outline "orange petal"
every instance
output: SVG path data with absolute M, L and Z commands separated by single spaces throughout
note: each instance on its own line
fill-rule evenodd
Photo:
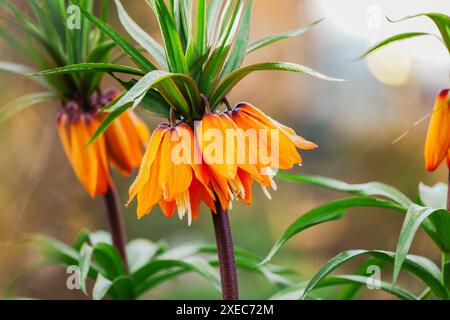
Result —
M 242 199 L 245 204 L 250 205 L 252 201 L 252 185 L 253 181 L 250 174 L 242 170 L 238 170 L 238 175 L 240 180 L 244 187 L 245 193 L 245 197 Z
M 424 151 L 426 168 L 429 171 L 434 171 L 440 164 L 447 155 L 449 151 L 450 143 L 450 103 L 445 104 L 445 103 L 449 96 L 449 89 L 445 89 L 440 92 L 435 102 L 432 114 L 425 144 L 425 153 Z
M 139 119 L 135 113 L 131 110 L 129 110 L 120 117 L 121 121 L 126 131 L 131 150 L 131 162 L 133 167 L 138 167 L 142 159 L 142 146 L 148 142 L 150 135 L 147 127 L 143 121 Z
M 176 203 L 175 201 L 171 202 L 168 202 L 164 200 L 161 200 L 159 203 L 161 209 L 163 213 L 166 217 L 172 217 L 175 212 L 177 208 Z
M 98 160 L 94 145 L 88 145 L 90 139 L 90 135 L 87 126 L 92 120 L 92 118 L 82 115 L 79 120 L 71 125 L 71 157 L 74 170 L 76 174 L 84 186 L 91 197 L 95 196 L 97 183 L 98 171 Z
M 318 147 L 315 143 L 309 141 L 297 135 L 293 129 L 282 124 L 263 113 L 262 111 L 253 106 L 249 104 L 239 104 L 236 109 L 244 111 L 245 113 L 258 119 L 259 121 L 272 128 L 275 127 L 279 129 L 290 139 L 294 142 L 297 148 L 302 149 L 309 150 L 314 149 Z
M 235 132 L 237 127 L 227 114 L 205 114 L 196 129 L 196 136 L 200 146 L 205 162 L 211 167 L 214 172 L 227 178 L 231 179 L 235 176 L 237 171 L 236 156 L 236 149 L 237 140 L 229 134 Z
M 57 123 L 57 128 L 60 139 L 61 142 L 65 153 L 70 162 L 71 162 L 71 152 L 70 133 L 68 115 L 64 113 L 62 113 L 58 116 Z
M 161 155 L 159 151 L 154 158 L 153 162 L 149 169 L 148 178 L 142 187 L 137 194 L 138 205 L 137 212 L 138 217 L 141 218 L 147 214 L 150 213 L 154 206 L 159 203 L 162 199 L 163 194 L 161 190 L 158 186 L 158 180 L 159 172 L 161 164 Z
M 98 169 L 97 184 L 95 194 L 98 195 L 104 195 L 112 184 L 112 180 L 110 175 L 110 171 L 108 163 L 108 159 L 106 151 L 106 145 L 104 139 L 104 135 L 101 135 L 92 145 L 97 153 Z M 92 123 L 87 126 L 90 137 L 92 137 L 100 125 L 100 120 L 96 118 L 92 118 Z
M 124 175 L 129 175 L 132 171 L 134 162 L 133 159 L 133 155 L 132 144 L 129 138 L 130 133 L 126 129 L 122 122 L 122 118 L 120 117 L 115 120 L 105 132 L 105 139 L 107 147 L 109 158 L 113 166 L 117 169 Z M 137 151 L 142 154 L 141 148 Z
M 170 202 L 175 201 L 177 197 L 186 191 L 189 187 L 191 183 L 193 174 L 191 166 L 187 163 L 184 163 L 180 155 L 172 151 L 176 148 L 182 152 L 182 145 L 177 130 L 170 128 L 165 135 L 161 144 L 161 164 L 159 174 L 158 185 L 162 190 L 164 199 Z
M 167 130 L 167 126 L 160 126 L 155 129 L 150 139 L 149 144 L 142 160 L 138 175 L 133 183 L 130 187 L 129 192 L 129 198 L 128 202 L 132 201 L 132 200 L 136 195 L 139 191 L 145 184 L 149 178 L 150 174 L 150 169 L 154 161 L 156 156 L 159 151 L 161 142 Z

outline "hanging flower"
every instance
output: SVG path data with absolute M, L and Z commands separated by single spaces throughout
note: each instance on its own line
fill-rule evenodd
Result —
M 116 168 L 124 175 L 129 175 L 134 168 L 139 166 L 142 158 L 143 145 L 148 139 L 148 130 L 145 124 L 135 115 L 133 111 L 129 110 L 116 119 L 103 135 L 90 144 L 91 138 L 99 127 L 105 116 L 97 111 L 103 106 L 107 104 L 118 94 L 114 91 L 109 90 L 99 98 L 94 97 L 87 110 L 81 109 L 77 103 L 72 101 L 67 103 L 62 111 L 57 115 L 57 126 L 60 139 L 66 154 L 77 176 L 91 197 L 104 195 L 112 185 L 109 164 Z
M 270 198 L 267 188 L 276 189 L 276 185 L 273 179 L 275 169 L 290 169 L 295 164 L 301 164 L 302 160 L 296 148 L 308 150 L 315 149 L 317 145 L 297 135 L 291 128 L 287 127 L 272 119 L 256 108 L 246 103 L 241 103 L 234 108 L 224 112 L 216 113 L 206 112 L 196 129 L 196 135 L 206 163 L 218 178 L 226 179 L 230 197 L 239 199 L 248 204 L 251 203 L 251 185 L 253 180 L 259 183 L 268 198 Z M 228 203 L 226 195 L 221 203 Z
M 131 173 L 133 169 L 139 167 L 143 153 L 143 146 L 148 142 L 149 136 L 149 131 L 145 123 L 131 110 L 127 110 L 110 125 L 104 134 L 109 161 L 114 168 L 118 169 L 121 174 L 127 176 Z M 108 104 L 113 100 L 118 97 L 118 91 L 111 89 L 104 93 L 102 98 L 98 102 L 98 109 Z M 100 116 L 104 119 L 105 115 Z
M 161 124 L 156 128 L 151 137 L 137 177 L 129 190 L 129 204 L 137 195 L 138 203 L 137 214 L 139 218 L 151 212 L 154 207 L 159 204 L 160 208 L 167 217 L 171 217 L 177 209 L 180 219 L 187 215 L 189 225 L 193 219 L 197 219 L 201 201 L 205 202 L 211 210 L 215 210 L 214 195 L 210 187 L 210 178 L 206 167 L 194 159 L 200 156 L 194 142 L 194 135 L 190 126 L 185 123 L 180 123 L 176 125 Z
M 441 90 L 436 99 L 431 117 L 425 144 L 425 166 L 428 171 L 434 171 L 441 164 L 444 159 L 446 159 L 447 165 L 450 169 L 450 112 L 449 89 Z

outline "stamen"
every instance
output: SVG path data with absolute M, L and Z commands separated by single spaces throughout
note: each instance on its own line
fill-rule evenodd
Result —
M 272 198 L 267 188 L 263 186 L 261 186 L 263 192 L 266 197 L 270 200 L 272 199 Z
M 273 178 L 269 176 L 269 177 L 271 184 L 271 188 L 275 191 L 277 191 L 277 185 Z
M 187 212 L 188 220 L 188 225 L 190 226 L 192 222 L 192 211 L 190 203 L 189 192 L 187 189 L 185 192 L 176 198 L 176 202 L 178 215 L 181 221 L 183 219 Z
M 236 178 L 232 180 L 229 181 L 229 185 L 235 196 L 242 198 L 245 198 L 245 189 L 241 181 L 237 175 Z

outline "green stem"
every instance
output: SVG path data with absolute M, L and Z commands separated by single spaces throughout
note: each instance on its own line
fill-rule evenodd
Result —
M 444 285 L 448 292 L 449 297 L 450 299 L 450 253 L 448 252 L 442 252 L 441 264 L 442 276 L 443 281 Z

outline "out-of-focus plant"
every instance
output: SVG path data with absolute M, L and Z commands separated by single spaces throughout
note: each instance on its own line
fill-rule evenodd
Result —
M 341 181 L 318 176 L 296 175 L 283 173 L 277 176 L 283 180 L 292 182 L 318 186 L 324 188 L 352 194 L 353 197 L 336 200 L 313 209 L 307 212 L 290 225 L 276 242 L 269 254 L 260 264 L 260 266 L 268 262 L 288 240 L 305 230 L 320 224 L 341 219 L 352 208 L 376 207 L 387 209 L 393 212 L 404 214 L 405 218 L 395 252 L 380 250 L 349 250 L 340 253 L 328 261 L 312 279 L 283 290 L 273 298 L 308 298 L 312 291 L 320 288 L 339 285 L 348 285 L 341 291 L 340 298 L 349 299 L 354 298 L 361 286 L 374 284 L 374 279 L 366 276 L 368 266 L 376 265 L 382 268 L 393 265 L 393 279 L 392 283 L 382 281 L 378 284 L 380 289 L 387 291 L 403 299 L 423 299 L 433 297 L 440 299 L 450 299 L 450 264 L 449 260 L 450 244 L 450 214 L 446 209 L 447 185 L 441 183 L 431 187 L 420 183 L 418 200 L 414 202 L 397 189 L 389 185 L 378 182 L 372 182 L 361 184 L 351 184 Z M 421 256 L 407 255 L 415 235 L 419 228 L 424 229 L 442 253 L 441 269 L 429 259 Z M 401 271 L 407 272 L 418 278 L 426 287 L 421 294 L 414 294 L 395 285 L 397 278 Z M 350 275 L 329 276 L 334 270 L 352 260 L 362 256 L 367 258 L 354 274 Z
M 97 300 L 107 298 L 115 300 L 132 300 L 141 298 L 162 283 L 170 281 L 186 273 L 194 273 L 199 275 L 220 293 L 220 278 L 216 268 L 218 266 L 217 249 L 213 246 L 197 243 L 185 244 L 177 246 L 169 246 L 163 242 L 155 242 L 145 239 L 134 239 L 125 245 L 128 264 L 127 269 L 117 249 L 112 245 L 110 232 L 102 231 L 89 232 L 84 230 L 78 234 L 72 246 L 52 238 L 40 235 L 27 237 L 27 242 L 36 247 L 41 255 L 41 260 L 35 261 L 32 268 L 21 275 L 8 289 L 6 298 L 12 297 L 16 284 L 24 277 L 32 274 L 35 270 L 54 264 L 66 266 L 69 274 L 67 281 L 68 285 L 79 289 L 90 298 Z M 294 284 L 297 277 L 296 272 L 290 269 L 274 265 L 267 265 L 254 268 L 262 258 L 244 249 L 235 248 L 237 267 L 245 271 L 259 274 L 275 286 L 279 288 L 285 288 Z
M 373 279 L 366 276 L 367 267 L 371 265 L 379 265 L 380 267 L 393 266 L 393 276 L 392 283 L 378 282 L 378 287 L 402 299 L 426 299 L 432 297 L 440 299 L 450 299 L 450 219 L 448 186 L 440 183 L 431 188 L 420 183 L 418 200 L 414 202 L 394 187 L 378 182 L 371 182 L 363 184 L 351 184 L 328 178 L 317 176 L 279 174 L 279 178 L 293 182 L 315 185 L 320 187 L 352 194 L 356 197 L 340 199 L 316 208 L 304 214 L 288 227 L 282 236 L 278 239 L 270 252 L 260 265 L 268 262 L 285 242 L 302 231 L 316 225 L 342 218 L 350 207 L 378 207 L 405 214 L 405 219 L 397 244 L 396 252 L 377 250 L 352 250 L 341 252 L 326 263 L 312 279 L 283 290 L 272 298 L 279 299 L 287 298 L 298 299 L 312 298 L 312 291 L 324 287 L 339 285 L 348 285 L 341 293 L 340 298 L 349 299 L 354 297 L 362 285 L 373 284 Z M 448 90 L 442 90 L 436 100 L 425 145 L 425 161 L 427 170 L 434 171 L 445 158 L 449 166 L 450 132 L 450 103 Z M 420 227 L 425 230 L 441 252 L 441 268 L 438 268 L 430 259 L 421 256 L 407 255 L 415 234 Z M 422 16 L 430 18 L 436 25 L 442 37 L 435 35 L 447 48 L 450 54 L 450 16 L 438 13 L 424 13 L 402 19 L 400 21 Z M 401 270 L 411 273 L 427 286 L 419 296 L 395 285 Z M 335 269 L 351 260 L 364 255 L 367 259 L 353 275 L 329 276 Z M 401 40 L 431 34 L 420 32 L 409 32 L 393 36 L 375 45 L 362 55 L 362 58 L 389 44 Z
M 31 77 L 45 89 L 41 92 L 30 93 L 16 99 L 0 109 L 0 122 L 4 121 L 22 109 L 32 106 L 57 101 L 61 106 L 57 113 L 57 127 L 62 145 L 76 175 L 90 196 L 100 196 L 104 197 L 114 244 L 125 260 L 125 232 L 110 171 L 110 166 L 117 168 L 123 175 L 129 175 L 135 167 L 139 166 L 143 153 L 143 145 L 148 139 L 149 134 L 146 126 L 131 110 L 121 115 L 95 143 L 88 146 L 89 140 L 106 115 L 99 110 L 110 102 L 119 94 L 113 89 L 101 91 L 100 83 L 105 73 L 76 73 L 57 75 Z M 17 35 L 1 26 L 0 37 L 25 60 L 26 65 L 13 62 L 0 61 L 0 70 L 28 76 L 44 69 L 67 66 L 75 63 L 100 64 L 108 65 L 115 43 L 105 38 L 87 19 L 73 11 L 68 0 L 29 0 L 23 9 L 15 5 L 11 1 L 1 0 L 0 5 L 3 11 L 2 18 L 8 21 Z M 78 5 L 88 12 L 94 12 L 94 0 L 84 0 Z M 103 0 L 99 2 L 102 19 L 106 19 L 108 1 Z
M 242 79 L 253 72 L 265 70 L 278 70 L 304 73 L 323 80 L 338 81 L 299 64 L 279 62 L 267 62 L 241 67 L 244 57 L 249 53 L 280 40 L 303 33 L 318 22 L 312 23 L 302 28 L 278 35 L 271 36 L 250 44 L 249 31 L 252 1 L 234 0 L 193 1 L 173 0 L 166 2 L 162 0 L 144 0 L 156 15 L 164 42 L 164 46 L 158 43 L 135 23 L 125 10 L 121 2 L 116 0 L 117 11 L 122 24 L 131 37 L 150 54 L 151 59 L 146 58 L 137 47 L 103 21 L 81 6 L 81 13 L 100 29 L 124 51 L 136 65 L 138 69 L 112 64 L 89 64 L 81 63 L 45 71 L 40 75 L 64 75 L 80 72 L 110 72 L 128 91 L 102 110 L 110 113 L 100 126 L 91 141 L 95 144 L 96 139 L 108 128 L 112 121 L 131 108 L 140 105 L 143 109 L 165 117 L 169 122 L 160 125 L 154 132 L 143 160 L 138 177 L 130 189 L 130 200 L 138 196 L 138 217 L 146 216 L 158 203 L 166 217 L 171 217 L 177 209 L 180 218 L 187 216 L 189 224 L 197 218 L 201 201 L 212 210 L 218 249 L 223 297 L 227 299 L 238 299 L 237 280 L 233 246 L 227 212 L 234 198 L 247 204 L 251 204 L 251 188 L 253 180 L 257 181 L 267 194 L 267 188 L 275 188 L 270 167 L 259 162 L 250 165 L 253 154 L 249 154 L 249 144 L 258 143 L 257 138 L 246 144 L 246 158 L 244 163 L 237 164 L 235 142 L 243 137 L 239 135 L 240 129 L 273 130 L 279 134 L 280 162 L 275 168 L 288 169 L 302 161 L 296 149 L 314 149 L 316 145 L 300 137 L 292 130 L 268 117 L 250 104 L 242 103 L 233 108 L 226 96 Z M 235 131 L 239 134 L 229 143 L 224 142 L 225 160 L 221 163 L 214 163 L 205 152 L 205 140 L 201 130 L 216 129 L 226 138 L 227 130 Z M 181 164 L 173 162 L 172 156 L 178 143 L 182 146 L 183 160 Z M 119 73 L 131 75 L 133 79 L 125 82 L 118 77 Z M 264 147 L 270 155 L 271 143 Z M 199 165 L 194 158 L 199 155 L 202 161 Z M 184 137 L 189 137 L 191 144 L 184 143 Z M 227 109 L 224 113 L 218 109 L 225 105 Z M 194 121 L 200 121 L 194 133 Z M 81 1 L 73 0 L 74 4 L 79 5 Z

